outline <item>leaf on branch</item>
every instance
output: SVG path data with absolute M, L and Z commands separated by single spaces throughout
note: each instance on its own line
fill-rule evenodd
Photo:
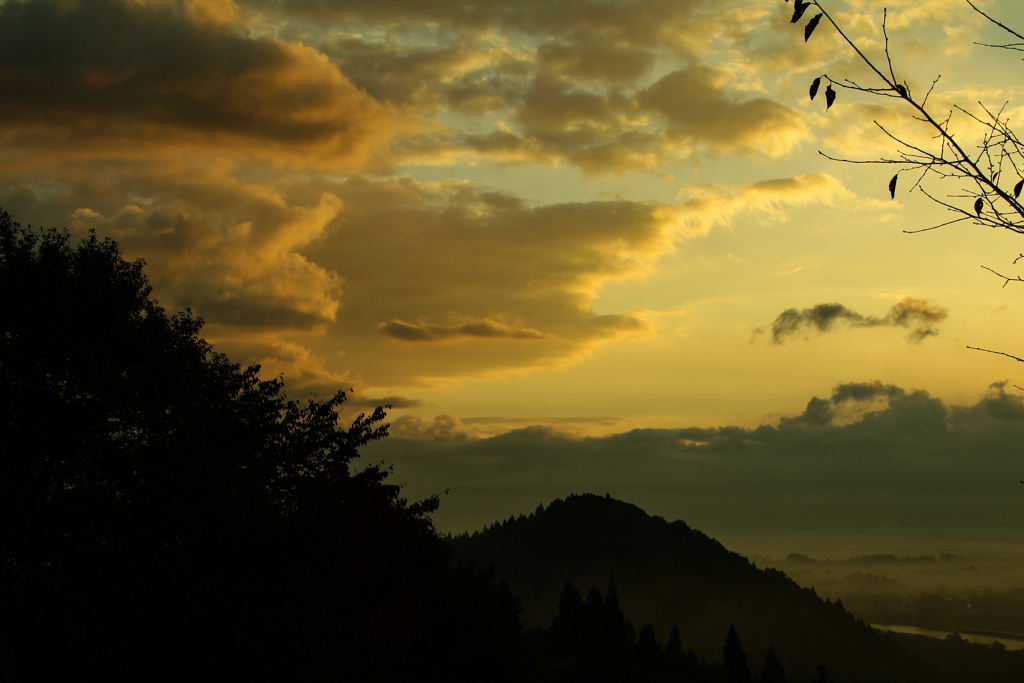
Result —
M 1024 178 L 1014 186 L 1013 190 L 1015 198 L 1019 198 L 1021 192 L 1024 187 Z
M 833 89 L 830 83 L 826 89 L 826 111 L 828 111 L 833 104 L 836 97 L 836 93 Z
M 982 211 L 983 205 L 983 198 L 979 197 L 974 204 L 974 209 L 980 217 Z
M 795 23 L 799 21 L 810 5 L 810 2 L 804 2 L 801 0 L 795 0 L 794 12 L 792 16 L 791 23 Z
M 807 41 L 817 26 L 821 19 L 824 13 L 819 13 L 812 18 L 808 23 L 805 28 L 805 42 Z
M 897 185 L 898 173 L 893 176 L 889 182 L 888 186 L 890 193 L 892 199 L 894 199 L 896 187 Z
M 810 99 L 813 101 L 817 93 L 820 86 L 821 78 L 815 78 L 810 87 L 809 91 Z

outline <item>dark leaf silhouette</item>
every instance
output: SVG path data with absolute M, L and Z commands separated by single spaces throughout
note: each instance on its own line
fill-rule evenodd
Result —
M 819 13 L 812 18 L 808 23 L 805 28 L 805 43 L 814 31 L 821 19 L 824 13 Z
M 802 0 L 796 0 L 794 8 L 794 12 L 790 23 L 795 23 L 799 21 L 810 5 L 810 2 L 802 2 Z
M 813 101 L 817 93 L 820 86 L 821 78 L 815 78 L 810 87 L 809 91 L 810 99 Z
M 515 597 L 489 578 L 457 567 L 429 517 L 439 504 L 437 497 L 409 504 L 390 480 L 392 469 L 372 464 L 353 471 L 361 447 L 388 434 L 382 407 L 342 425 L 338 410 L 347 400 L 343 391 L 328 399 L 288 400 L 281 378 L 260 380 L 259 366 L 238 367 L 199 336 L 204 322 L 189 311 L 169 315 L 155 300 L 141 261 L 125 261 L 117 244 L 92 234 L 75 247 L 67 231 L 24 229 L 0 209 L 0 291 L 20 293 L 0 298 L 0 373 L 6 390 L 0 397 L 0 676 L 4 680 L 189 680 L 200 671 L 226 678 L 306 681 L 336 679 L 343 670 L 345 680 L 494 680 L 495 656 L 510 661 L 520 628 Z M 447 656 L 446 643 L 459 642 L 458 658 Z
M 1014 186 L 1013 190 L 1015 198 L 1019 198 L 1021 192 L 1024 187 L 1024 178 Z
M 889 183 L 888 187 L 890 192 L 891 198 L 895 199 L 894 198 L 896 187 L 897 185 L 898 173 L 892 177 Z
M 983 205 L 983 198 L 979 197 L 974 204 L 974 209 L 980 217 L 982 211 Z
M 825 95 L 826 95 L 826 111 L 828 111 L 833 104 L 836 97 L 836 93 L 830 83 L 827 87 Z

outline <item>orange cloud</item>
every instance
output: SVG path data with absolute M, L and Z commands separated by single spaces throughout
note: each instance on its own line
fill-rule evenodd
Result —
M 319 50 L 269 37 L 252 37 L 236 26 L 215 19 L 232 8 L 207 5 L 139 4 L 114 0 L 81 0 L 70 5 L 37 0 L 0 6 L 0 89 L 18 95 L 0 100 L 0 139 L 10 148 L 57 148 L 64 159 L 76 155 L 136 158 L 180 153 L 185 145 L 205 153 L 213 150 L 278 160 L 300 154 L 304 165 L 357 167 L 403 125 L 397 114 L 360 90 Z

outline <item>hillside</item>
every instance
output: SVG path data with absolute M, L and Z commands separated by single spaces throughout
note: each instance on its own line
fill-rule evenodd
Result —
M 721 659 L 722 644 L 731 624 L 735 624 L 754 672 L 759 671 L 769 646 L 774 646 L 790 681 L 810 681 L 819 664 L 825 664 L 834 681 L 948 681 L 967 678 L 950 675 L 948 667 L 939 673 L 847 612 L 841 604 L 820 600 L 813 590 L 800 587 L 779 570 L 763 570 L 682 521 L 669 522 L 622 501 L 588 494 L 555 501 L 530 515 L 513 518 L 475 533 L 451 539 L 458 558 L 483 566 L 491 565 L 523 602 L 523 619 L 530 625 L 549 626 L 558 609 L 560 591 L 567 579 L 585 591 L 593 584 L 604 590 L 614 576 L 624 613 L 638 629 L 643 622 L 652 622 L 659 640 L 664 642 L 673 624 L 678 627 L 683 647 L 691 646 L 698 656 L 713 661 Z M 1021 666 L 1017 653 L 1004 653 L 1016 657 L 1011 668 L 1019 673 Z

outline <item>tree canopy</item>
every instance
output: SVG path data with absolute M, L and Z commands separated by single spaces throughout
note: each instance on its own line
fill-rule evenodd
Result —
M 70 674 L 134 679 L 280 672 L 297 681 L 344 670 L 350 680 L 399 678 L 413 669 L 428 679 L 431 671 L 465 672 L 503 660 L 502 647 L 519 632 L 515 600 L 505 587 L 450 564 L 450 552 L 434 531 L 429 515 L 438 505 L 437 497 L 409 504 L 382 466 L 353 467 L 360 446 L 388 434 L 382 407 L 341 427 L 337 409 L 347 398 L 343 391 L 328 399 L 288 400 L 282 378 L 261 379 L 258 366 L 237 366 L 199 336 L 204 322 L 189 310 L 170 315 L 155 301 L 141 261 L 126 262 L 115 242 L 92 235 L 75 246 L 66 231 L 24 229 L 0 211 L 0 377 L 6 387 L 0 402 L 0 669 L 16 678 L 61 678 Z M 466 657 L 446 662 L 440 642 L 461 637 Z M 471 605 L 480 627 L 465 628 L 453 610 Z

